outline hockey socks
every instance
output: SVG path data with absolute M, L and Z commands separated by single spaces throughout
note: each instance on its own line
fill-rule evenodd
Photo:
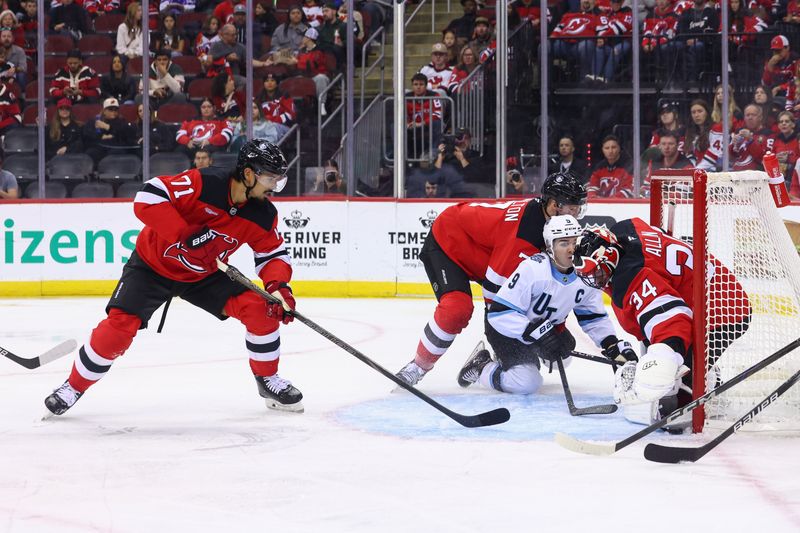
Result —
M 455 338 L 468 324 L 474 308 L 471 296 L 462 292 L 454 291 L 445 294 L 440 300 L 434 313 L 434 317 L 426 326 L 419 342 L 415 359 L 416 364 L 425 371 L 430 370 L 450 346 Z

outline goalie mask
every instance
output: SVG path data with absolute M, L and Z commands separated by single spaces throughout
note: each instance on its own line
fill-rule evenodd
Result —
M 594 288 L 601 289 L 607 285 L 613 275 L 621 257 L 619 245 L 615 236 L 606 226 L 591 225 L 586 228 L 579 239 L 576 251 L 573 258 L 573 262 L 576 273 L 586 285 Z
M 546 247 L 546 252 L 557 265 L 566 268 L 572 265 L 562 265 L 557 259 L 554 251 L 555 241 L 565 238 L 579 237 L 582 233 L 582 229 L 578 221 L 572 215 L 558 215 L 552 217 L 544 224 L 543 231 L 543 236 Z

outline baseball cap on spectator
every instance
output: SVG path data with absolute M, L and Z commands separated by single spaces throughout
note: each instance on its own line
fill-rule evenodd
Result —
M 457 140 L 463 140 L 465 136 L 470 136 L 471 138 L 471 133 L 469 129 L 465 127 L 460 127 L 455 130 L 454 135 Z
M 446 54 L 447 52 L 447 48 L 445 44 L 443 43 L 435 43 L 432 47 L 431 53 L 441 53 Z
M 484 24 L 488 26 L 490 25 L 488 18 L 481 16 L 480 16 L 475 19 L 475 25 L 482 24 Z
M 61 98 L 57 103 L 57 108 L 62 108 L 66 107 L 67 108 L 71 108 L 72 106 L 72 101 L 68 98 Z
M 336 10 L 338 9 L 335 2 L 329 1 L 325 1 L 327 2 L 324 2 L 322 7 L 331 9 Z
M 311 27 L 309 27 L 304 34 L 304 37 L 308 38 L 315 41 L 318 39 L 318 32 L 315 28 Z
M 772 38 L 770 48 L 773 50 L 779 50 L 789 46 L 789 41 L 784 35 L 778 35 Z
M 246 9 L 245 5 L 241 4 L 238 4 L 234 6 L 233 12 L 234 14 L 241 13 L 246 13 Z
M 119 103 L 117 99 L 115 98 L 108 98 L 104 100 L 103 105 L 103 109 L 114 107 L 119 108 Z

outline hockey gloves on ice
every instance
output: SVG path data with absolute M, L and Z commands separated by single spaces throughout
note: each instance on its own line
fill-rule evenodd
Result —
M 624 364 L 627 361 L 638 361 L 638 358 L 630 343 L 624 340 L 620 340 L 616 337 L 612 335 L 607 337 L 601 342 L 602 348 L 602 355 L 613 361 Z
M 522 336 L 523 341 L 534 344 L 540 349 L 540 357 L 547 361 L 554 361 L 558 358 L 564 359 L 568 356 L 568 352 L 571 350 L 570 345 L 574 346 L 574 338 L 571 343 L 569 342 L 572 337 L 568 330 L 562 325 L 554 325 L 548 319 L 530 323 L 524 332 Z
M 182 261 L 187 267 L 198 272 L 213 272 L 217 270 L 216 259 L 224 252 L 232 248 L 231 243 L 226 241 L 224 237 L 206 226 L 193 225 L 188 227 L 181 233 L 180 240 L 183 250 Z
M 265 284 L 265 288 L 268 293 L 282 301 L 282 303 L 267 303 L 267 316 L 287 324 L 294 320 L 294 315 L 290 312 L 295 310 L 296 304 L 291 287 L 285 282 L 272 281 Z

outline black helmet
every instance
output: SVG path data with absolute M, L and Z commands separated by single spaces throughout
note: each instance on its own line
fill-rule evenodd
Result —
M 270 172 L 281 176 L 285 175 L 288 168 L 287 162 L 282 152 L 278 146 L 264 139 L 254 139 L 244 144 L 240 149 L 237 161 L 235 180 L 244 181 L 244 170 L 248 167 L 252 169 L 257 173 L 266 172 Z
M 549 175 L 542 186 L 542 199 L 545 204 L 548 200 L 552 198 L 560 205 L 574 205 L 581 206 L 580 212 L 575 218 L 581 219 L 585 211 L 585 207 L 587 200 L 587 192 L 585 186 L 581 183 L 579 179 L 569 172 L 556 172 Z

